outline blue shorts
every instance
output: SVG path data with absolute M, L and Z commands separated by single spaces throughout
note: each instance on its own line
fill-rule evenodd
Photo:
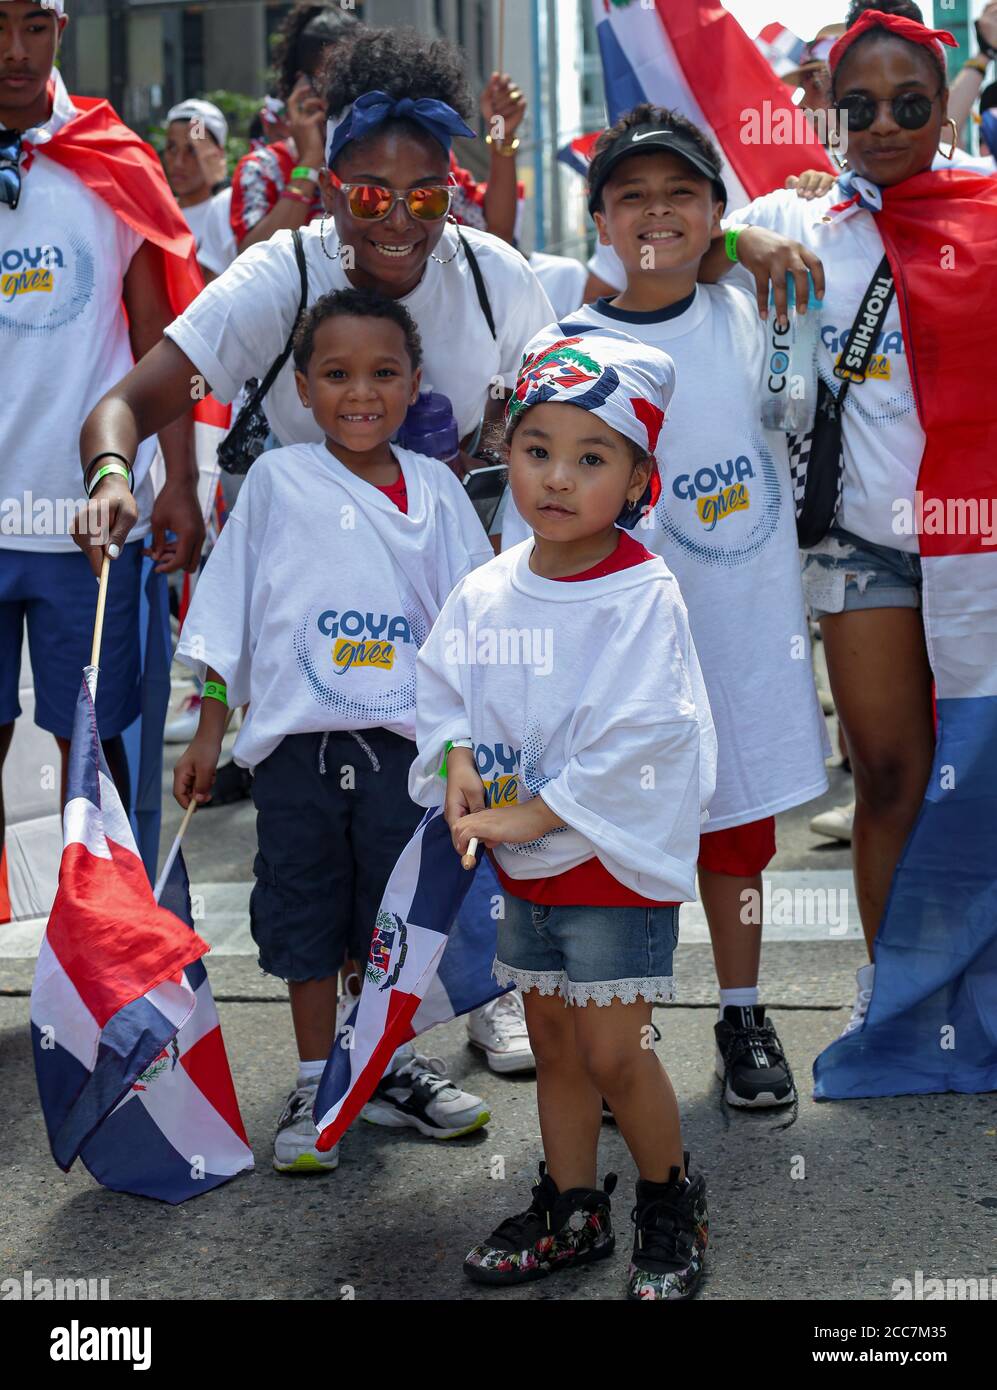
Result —
M 535 904 L 505 893 L 505 915 L 498 923 L 497 957 L 492 971 L 500 984 L 514 983 L 524 992 L 535 988 L 542 995 L 560 994 L 567 1003 L 608 1005 L 616 998 L 632 1004 L 640 997 L 653 1004 L 674 1000 L 673 955 L 678 939 L 678 907 L 551 906 Z
M 34 688 L 36 725 L 61 738 L 70 739 L 83 669 L 90 661 L 98 588 L 87 557 L 79 550 L 54 552 L 18 550 L 0 547 L 0 725 L 10 724 L 22 713 L 18 697 L 23 631 L 26 620 Z M 104 621 L 96 709 L 100 738 L 107 739 L 120 735 L 140 713 L 141 650 L 139 626 L 143 542 L 126 543 L 119 558 L 111 562 Z
M 415 743 L 385 729 L 373 728 L 355 735 L 341 732 L 288 735 L 255 769 L 252 792 L 257 812 L 258 851 L 254 864 L 255 883 L 250 900 L 250 923 L 262 971 L 295 983 L 335 976 L 346 960 L 367 961 L 376 916 L 389 876 L 424 812 L 408 798 L 408 773 L 415 754 Z M 352 768 L 354 785 L 343 788 L 343 767 Z
M 813 618 L 856 610 L 895 607 L 921 608 L 921 564 L 919 554 L 868 542 L 838 526 L 833 526 L 823 541 L 805 553 L 802 575 L 804 597 Z

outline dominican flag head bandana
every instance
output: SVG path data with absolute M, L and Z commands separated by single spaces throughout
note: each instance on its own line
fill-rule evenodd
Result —
M 635 507 L 627 507 L 616 524 L 632 530 L 646 510 L 654 506 L 660 495 L 661 431 L 675 382 L 675 368 L 670 356 L 621 332 L 581 323 L 552 323 L 533 338 L 526 347 L 515 389 L 507 407 L 507 433 L 513 429 L 524 411 L 541 403 L 565 403 L 590 411 L 653 457 L 657 465 L 645 490 Z

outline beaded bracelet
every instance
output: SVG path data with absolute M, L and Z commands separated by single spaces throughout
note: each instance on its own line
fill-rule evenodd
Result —
M 121 462 L 111 462 L 101 467 L 85 486 L 87 497 L 91 497 L 102 478 L 108 475 L 116 475 L 124 477 L 130 490 L 132 490 L 133 483 L 131 470 Z
M 290 187 L 286 187 L 281 191 L 280 198 L 295 200 L 299 202 L 307 207 L 311 206 L 313 199 L 299 190 Z
M 215 699 L 227 707 L 228 703 L 227 696 L 227 686 L 221 682 L 207 681 L 204 685 L 202 692 L 202 698 Z

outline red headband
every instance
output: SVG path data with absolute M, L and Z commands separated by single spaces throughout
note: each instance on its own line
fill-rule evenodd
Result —
M 837 41 L 832 48 L 828 58 L 829 67 L 833 73 L 855 40 L 872 28 L 877 27 L 887 30 L 902 38 L 930 49 L 944 66 L 944 50 L 940 47 L 943 43 L 953 47 L 958 47 L 957 41 L 949 31 L 930 29 L 915 20 L 875 10 L 869 10 L 864 12 Z

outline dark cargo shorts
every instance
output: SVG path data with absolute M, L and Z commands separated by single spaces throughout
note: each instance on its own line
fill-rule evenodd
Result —
M 256 879 L 250 902 L 251 929 L 263 972 L 297 982 L 334 976 L 347 958 L 366 961 L 376 914 L 392 869 L 424 813 L 407 795 L 408 773 L 415 754 L 414 742 L 376 727 L 353 734 L 341 732 L 289 735 L 255 770 L 252 795 L 257 811 L 258 852 L 253 866 Z

